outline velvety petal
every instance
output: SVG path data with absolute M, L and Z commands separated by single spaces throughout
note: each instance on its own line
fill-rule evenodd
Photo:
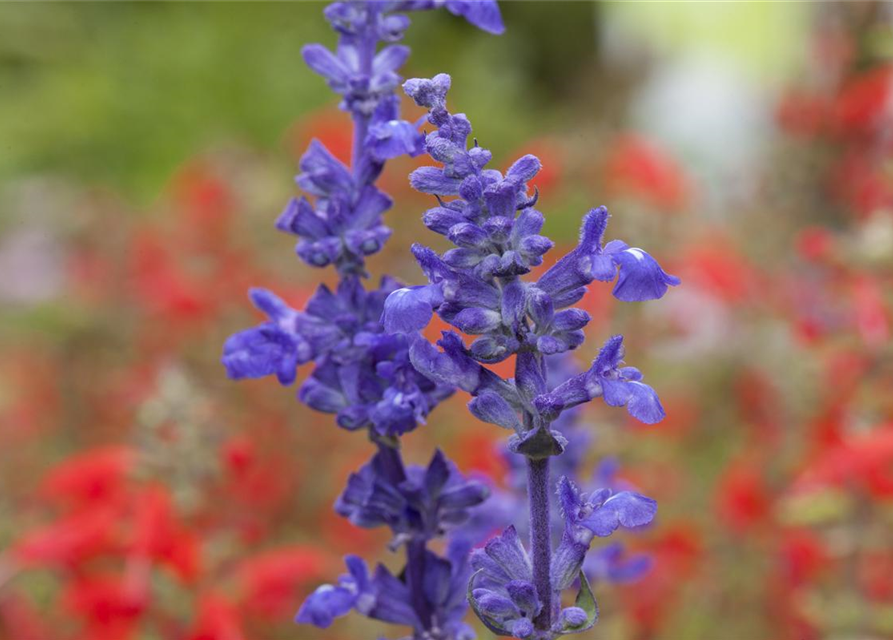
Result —
M 511 599 L 489 590 L 483 589 L 475 589 L 473 594 L 478 607 L 482 614 L 497 620 L 515 617 L 519 615 L 518 609 L 514 604 Z
M 649 386 L 640 382 L 631 381 L 626 383 L 631 389 L 627 406 L 628 412 L 636 419 L 645 424 L 655 424 L 663 420 L 666 414 L 655 391 Z
M 624 356 L 623 339 L 623 335 L 613 335 L 605 343 L 594 360 L 590 370 L 597 373 L 603 373 L 609 370 L 615 369 L 622 361 Z
M 439 504 L 442 508 L 451 509 L 464 509 L 478 505 L 485 501 L 491 491 L 484 484 L 472 481 L 444 491 L 440 497 Z
M 613 256 L 620 268 L 619 277 L 612 292 L 614 296 L 623 301 L 643 301 L 661 298 L 667 291 L 669 286 L 676 286 L 681 283 L 680 279 L 665 272 L 651 256 L 640 249 L 634 248 L 629 248 L 617 253 Z
M 446 7 L 453 14 L 462 16 L 471 24 L 489 33 L 499 35 L 505 30 L 500 11 L 496 0 L 446 0 Z
M 336 158 L 329 151 L 319 140 L 313 139 L 300 161 L 301 174 L 296 177 L 296 181 L 300 187 L 309 193 L 320 196 L 326 196 L 335 191 L 348 192 L 353 189 L 353 178 L 348 168 Z
M 489 333 L 501 327 L 502 317 L 498 312 L 479 308 L 465 308 L 452 319 L 452 324 L 465 333 L 473 335 Z
M 479 307 L 496 311 L 500 309 L 501 303 L 501 295 L 498 288 L 489 283 L 482 282 L 476 278 L 456 273 L 443 282 L 443 293 L 445 299 L 462 307 Z
M 442 207 L 437 207 L 428 210 L 423 217 L 423 223 L 431 230 L 442 235 L 448 234 L 451 228 L 458 224 L 467 222 L 467 218 L 461 212 Z
M 513 244 L 517 244 L 525 237 L 538 234 L 542 228 L 544 221 L 544 217 L 542 213 L 532 208 L 529 208 L 522 211 L 517 218 L 514 223 L 511 236 Z
M 276 229 L 311 239 L 319 239 L 329 234 L 329 230 L 324 219 L 317 215 L 308 201 L 303 197 L 299 199 L 292 198 L 275 223 Z
M 461 359 L 439 351 L 436 347 L 423 339 L 418 339 L 413 342 L 410 348 L 410 356 L 413 366 L 421 373 L 431 379 L 444 384 L 453 385 L 469 392 L 474 391 L 480 383 L 481 369 L 479 365 L 469 358 L 467 363 Z
M 537 616 L 542 608 L 542 604 L 538 599 L 534 585 L 531 582 L 522 580 L 514 580 L 507 583 L 505 587 L 513 603 L 531 619 Z
M 249 291 L 249 297 L 256 308 L 262 311 L 272 320 L 278 322 L 285 321 L 292 319 L 296 316 L 296 312 L 287 305 L 283 300 L 267 289 L 259 288 L 251 288 Z
M 340 390 L 328 386 L 311 377 L 304 382 L 299 392 L 299 399 L 305 404 L 318 411 L 326 413 L 336 413 L 347 406 L 347 401 L 343 394 Z
M 569 291 L 577 291 L 585 285 L 590 283 L 592 279 L 590 272 L 591 258 L 588 253 L 584 253 L 575 249 L 563 257 L 539 278 L 537 285 L 540 289 L 552 296 L 556 307 L 567 306 L 558 302 L 558 294 Z
M 553 554 L 551 570 L 552 584 L 554 589 L 560 591 L 570 587 L 579 576 L 580 570 L 585 560 L 592 534 L 588 532 L 583 540 L 576 540 L 573 534 L 566 532 L 562 537 L 560 544 Z
M 580 627 L 586 624 L 588 620 L 588 614 L 581 607 L 572 606 L 561 610 L 557 624 L 558 628 L 571 628 Z
M 297 336 L 287 333 L 271 322 L 240 332 L 230 337 L 224 345 L 222 361 L 227 370 L 228 376 L 233 379 L 256 378 L 276 374 L 282 384 L 287 385 L 292 383 L 296 376 L 296 369 L 301 355 L 309 355 L 309 346 Z
M 512 635 L 517 638 L 523 639 L 529 637 L 533 634 L 534 630 L 533 622 L 528 618 L 518 618 L 507 623 L 507 627 Z
M 348 589 L 329 585 L 322 585 L 309 595 L 300 608 L 295 618 L 296 623 L 311 624 L 320 628 L 326 628 L 330 626 L 335 618 L 347 614 L 353 607 L 357 598 L 357 594 Z
M 433 497 L 436 498 L 450 477 L 452 472 L 451 465 L 448 461 L 443 453 L 440 449 L 436 449 L 434 454 L 425 472 L 424 483 L 426 492 Z
M 381 320 L 387 332 L 394 333 L 409 333 L 422 330 L 429 322 L 435 308 L 442 303 L 443 299 L 440 286 L 436 285 L 425 285 L 399 289 L 391 293 L 386 299 Z
M 617 266 L 614 255 L 599 253 L 592 256 L 590 268 L 590 273 L 593 279 L 603 282 L 609 282 L 614 280 L 617 276 Z
M 529 351 L 522 351 L 517 356 L 515 381 L 519 391 L 525 398 L 532 401 L 536 397 L 545 393 L 546 389 L 546 382 L 543 367 L 542 356 Z
M 629 384 L 622 380 L 606 378 L 600 378 L 601 394 L 604 400 L 609 406 L 616 407 L 620 407 L 625 406 L 630 399 L 631 391 Z
M 514 526 L 508 526 L 501 535 L 488 541 L 484 548 L 486 554 L 498 564 L 512 580 L 530 580 L 532 571 L 529 559 L 525 550 L 522 545 Z
M 419 132 L 413 124 L 404 120 L 389 120 L 389 121 L 373 124 L 370 128 L 366 143 L 366 147 L 376 160 L 380 162 L 406 155 L 413 157 L 417 156 L 424 151 L 424 135 Z
M 481 393 L 469 402 L 468 407 L 471 413 L 482 421 L 500 426 L 507 429 L 520 430 L 521 426 L 517 413 L 508 403 L 508 402 L 496 393 L 490 391 L 486 391 Z
M 442 196 L 453 195 L 457 195 L 461 181 L 456 178 L 451 178 L 445 175 L 443 171 L 435 167 L 421 167 L 410 173 L 410 183 L 412 187 L 418 191 Z
M 631 528 L 645 525 L 652 521 L 657 511 L 657 503 L 652 499 L 633 492 L 625 491 L 613 495 L 587 517 L 578 523 L 593 532 L 596 536 L 603 537 L 609 536 L 620 526 Z
M 306 64 L 314 71 L 333 83 L 333 88 L 340 86 L 346 83 L 350 74 L 349 70 L 337 56 L 321 44 L 310 44 L 302 48 L 302 55 Z
M 518 247 L 520 252 L 529 258 L 538 258 L 548 252 L 555 244 L 550 239 L 540 235 L 529 235 L 521 240 Z M 538 260 L 535 264 L 539 264 Z
M 557 492 L 559 500 L 559 505 L 562 514 L 568 524 L 575 521 L 578 513 L 583 504 L 582 498 L 579 490 L 575 483 L 566 476 L 562 476 L 557 483 Z
M 542 394 L 534 399 L 534 405 L 541 414 L 548 418 L 553 418 L 566 408 L 570 408 L 591 400 L 592 396 L 588 382 L 590 377 L 588 373 L 575 376 L 566 381 L 548 393 Z
M 553 331 L 572 331 L 581 329 L 589 323 L 591 316 L 586 312 L 580 309 L 565 309 L 555 314 L 552 324 Z
M 412 607 L 408 589 L 402 581 L 395 577 L 382 565 L 377 565 L 372 582 L 375 595 L 375 603 L 367 615 L 372 618 L 395 624 L 401 624 L 414 627 L 419 626 L 419 620 Z
M 535 286 L 527 287 L 527 309 L 530 316 L 539 328 L 543 329 L 551 323 L 554 316 L 554 306 L 550 296 Z
M 514 354 L 520 348 L 520 344 L 516 339 L 501 335 L 485 335 L 475 340 L 470 347 L 470 354 L 477 361 L 489 364 L 499 363 Z
M 490 239 L 487 233 L 481 228 L 473 223 L 465 222 L 460 222 L 450 228 L 448 234 L 450 241 L 460 247 L 464 247 L 474 249 L 478 249 L 485 246 L 489 243 Z
M 528 182 L 539 172 L 542 167 L 541 161 L 534 155 L 528 154 L 518 159 L 506 172 L 506 177 L 523 182 Z
M 373 186 L 367 184 L 361 191 L 351 213 L 351 223 L 353 227 L 364 228 L 378 225 L 381 219 L 381 215 L 391 207 L 393 202 L 389 196 Z
M 350 252 L 355 256 L 366 256 L 371 255 L 380 251 L 392 233 L 390 228 L 383 225 L 364 230 L 357 229 L 349 231 L 343 237 L 344 243 Z
M 508 181 L 503 181 L 486 189 L 483 194 L 490 216 L 510 217 L 514 216 L 516 208 L 515 206 L 517 197 L 518 189 L 517 185 Z
M 524 317 L 526 312 L 526 285 L 520 280 L 512 280 L 504 285 L 502 291 L 502 317 L 505 323 L 512 327 L 516 327 Z
M 372 73 L 376 75 L 383 73 L 394 72 L 405 63 L 409 55 L 410 51 L 409 47 L 402 45 L 392 45 L 384 48 L 376 54 L 373 60 Z
M 488 254 L 485 250 L 462 248 L 451 249 L 444 253 L 443 260 L 446 264 L 455 269 L 467 269 L 473 267 L 481 262 Z

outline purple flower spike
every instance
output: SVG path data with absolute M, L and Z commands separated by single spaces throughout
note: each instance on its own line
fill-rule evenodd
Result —
M 467 479 L 438 451 L 427 468 L 405 467 L 399 451 L 399 437 L 424 423 L 430 412 L 459 386 L 498 393 L 517 410 L 518 402 L 512 386 L 479 366 L 457 335 L 444 335 L 443 354 L 413 347 L 420 339 L 417 333 L 446 302 L 443 289 L 450 286 L 452 311 L 468 329 L 489 330 L 501 322 L 499 291 L 466 286 L 469 279 L 428 250 L 415 251 L 433 284 L 408 289 L 385 276 L 378 287 L 366 287 L 366 258 L 380 251 L 392 233 L 382 220 L 393 201 L 375 186 L 386 161 L 404 155 L 417 156 L 429 147 L 417 125 L 400 118 L 400 101 L 393 91 L 401 83 L 400 68 L 409 57 L 409 48 L 398 44 L 410 20 L 399 12 L 444 7 L 488 32 L 502 32 L 501 16 L 494 0 L 354 0 L 329 4 L 323 12 L 339 38 L 334 49 L 315 43 L 303 48 L 304 61 L 341 97 L 340 108 L 349 113 L 354 126 L 350 166 L 335 157 L 320 141 L 314 139 L 300 161 L 296 182 L 306 195 L 291 199 L 275 223 L 279 230 L 297 237 L 295 250 L 299 258 L 312 267 L 333 266 L 339 275 L 336 289 L 321 285 L 302 311 L 292 309 L 271 293 L 259 289 L 250 293 L 255 306 L 268 316 L 268 322 L 231 336 L 224 345 L 223 362 L 231 379 L 276 375 L 283 385 L 295 382 L 297 366 L 312 361 L 313 370 L 298 391 L 299 400 L 316 411 L 333 414 L 336 424 L 347 431 L 364 431 L 379 450 L 373 460 L 351 476 L 336 509 L 359 526 L 389 526 L 394 532 L 393 548 L 406 548 L 406 565 L 397 576 L 380 565 L 371 576 L 360 558 L 346 557 L 349 572 L 334 585 L 323 585 L 304 602 L 295 621 L 325 627 L 352 609 L 372 619 L 412 627 L 412 637 L 442 640 L 471 640 L 475 636 L 462 619 L 468 609 L 465 594 L 469 576 L 467 536 L 456 536 L 442 557 L 426 549 L 428 540 L 454 532 L 490 492 L 484 484 Z M 456 171 L 419 173 L 418 184 L 460 192 L 462 171 L 480 169 L 490 158 L 482 149 L 455 158 Z M 419 87 L 419 99 L 442 105 L 450 80 L 445 76 Z M 471 133 L 468 121 L 457 115 L 445 132 L 446 154 Z M 472 225 L 455 238 L 473 251 L 490 237 Z M 521 248 L 530 256 L 544 250 L 544 243 L 527 239 Z M 514 169 L 515 181 L 524 181 L 533 169 L 528 161 Z M 518 349 L 508 340 L 488 350 L 492 352 Z M 510 189 L 503 187 L 503 208 L 510 208 Z M 422 375 L 413 362 L 440 375 Z M 477 259 L 473 252 L 458 262 Z

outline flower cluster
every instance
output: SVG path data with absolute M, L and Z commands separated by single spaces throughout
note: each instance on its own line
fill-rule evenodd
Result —
M 297 616 L 297 621 L 325 628 L 331 625 L 334 618 L 354 610 L 372 619 L 425 631 L 425 635 L 418 634 L 414 637 L 460 640 L 473 640 L 475 633 L 462 620 L 467 609 L 466 586 L 470 575 L 469 548 L 461 541 L 450 543 L 444 559 L 426 550 L 419 565 L 424 580 L 416 587 L 396 576 L 380 563 L 371 576 L 365 562 L 356 556 L 347 556 L 345 560 L 349 573 L 341 576 L 337 585 L 322 585 L 305 602 Z M 427 605 L 421 612 L 412 606 L 413 598 L 412 588 L 417 588 Z
M 366 527 L 389 526 L 398 540 L 405 539 L 429 539 L 441 536 L 450 528 L 463 524 L 469 517 L 469 508 L 478 505 L 487 497 L 488 488 L 478 481 L 466 481 L 454 465 L 438 449 L 427 468 L 412 466 L 406 469 L 404 477 L 395 484 L 393 476 L 394 471 L 386 453 L 379 453 L 358 472 L 351 475 L 345 490 L 336 503 L 336 511 L 357 526 Z
M 552 242 L 540 234 L 544 215 L 534 208 L 539 195 L 528 195 L 526 183 L 540 170 L 540 161 L 530 154 L 516 161 L 504 174 L 486 167 L 492 155 L 476 143 L 468 149 L 471 126 L 466 116 L 449 114 L 444 103 L 451 79 L 443 73 L 430 80 L 408 80 L 404 89 L 420 105 L 429 108 L 428 121 L 439 128 L 424 141 L 429 155 L 444 166 L 419 168 L 410 176 L 414 188 L 437 196 L 439 205 L 425 213 L 424 222 L 430 229 L 449 238 L 457 247 L 440 255 L 425 246 L 415 245 L 412 250 L 430 284 L 397 290 L 387 298 L 383 318 L 386 330 L 411 333 L 424 329 L 433 313 L 466 334 L 479 336 L 467 348 L 456 332 L 445 332 L 438 351 L 424 341 L 414 340 L 410 353 L 416 368 L 437 381 L 458 387 L 475 395 L 469 409 L 482 420 L 518 431 L 516 445 L 520 453 L 541 424 L 551 423 L 565 409 L 601 396 L 611 406 L 626 406 L 634 417 L 651 425 L 665 414 L 654 391 L 642 382 L 639 370 L 623 366 L 622 336 L 611 337 L 588 371 L 547 392 L 543 357 L 572 350 L 583 342 L 583 329 L 591 318 L 585 311 L 571 306 L 581 299 L 591 281 L 616 281 L 612 294 L 622 301 L 643 301 L 659 298 L 680 280 L 665 273 L 651 256 L 616 239 L 602 246 L 609 213 L 603 206 L 592 210 L 584 218 L 578 246 L 548 269 L 535 283 L 521 280 L 552 246 Z M 482 365 L 500 362 L 517 354 L 517 375 L 513 381 L 500 381 Z M 561 449 L 560 440 L 548 433 L 534 448 L 550 439 L 553 452 Z
M 544 640 L 589 629 L 597 619 L 597 607 L 582 566 L 592 538 L 608 536 L 621 526 L 632 528 L 650 523 L 656 512 L 656 502 L 634 492 L 601 489 L 585 497 L 565 475 L 557 486 L 566 523 L 561 545 L 553 552 L 551 536 L 549 459 L 566 451 L 569 440 L 553 425 L 565 411 L 600 396 L 609 406 L 625 406 L 632 416 L 648 425 L 658 422 L 666 415 L 656 394 L 636 368 L 623 366 L 623 338 L 616 335 L 607 341 L 587 371 L 550 381 L 547 359 L 575 349 L 584 342 L 583 329 L 591 319 L 585 311 L 573 307 L 593 281 L 614 282 L 613 295 L 624 302 L 660 299 L 679 279 L 666 273 L 650 255 L 619 240 L 603 243 L 609 215 L 604 206 L 592 210 L 584 217 L 578 245 L 533 282 L 523 279 L 554 245 L 541 232 L 545 217 L 535 208 L 540 194 L 529 194 L 527 184 L 541 168 L 540 160 L 530 154 L 519 159 L 504 173 L 486 167 L 493 156 L 475 140 L 470 146 L 471 123 L 463 114 L 452 115 L 445 106 L 451 78 L 443 73 L 431 79 L 411 79 L 403 85 L 408 96 L 429 111 L 428 122 L 437 129 L 425 137 L 425 150 L 440 166 L 420 167 L 409 177 L 414 189 L 436 196 L 438 206 L 427 211 L 422 219 L 429 229 L 448 238 L 456 247 L 441 254 L 418 244 L 412 250 L 429 284 L 396 290 L 385 301 L 383 320 L 386 330 L 410 335 L 410 358 L 416 369 L 439 384 L 452 385 L 473 395 L 468 408 L 478 419 L 515 431 L 509 442 L 509 451 L 526 457 L 531 541 L 529 557 L 513 525 L 472 556 L 476 572 L 469 585 L 469 601 L 482 622 L 496 634 Z M 445 331 L 435 347 L 419 335 L 434 313 L 461 332 L 476 337 L 468 347 L 457 332 Z M 484 366 L 515 356 L 515 378 L 503 379 Z M 574 607 L 561 608 L 561 592 L 579 578 L 581 587 Z
M 275 374 L 282 384 L 289 385 L 295 381 L 298 365 L 313 361 L 315 365 L 313 373 L 302 385 L 299 392 L 300 400 L 317 411 L 337 414 L 337 425 L 349 430 L 371 428 L 377 436 L 396 436 L 414 429 L 437 404 L 452 393 L 452 387 L 434 383 L 416 372 L 409 361 L 407 339 L 403 336 L 383 333 L 379 321 L 385 297 L 399 286 L 392 278 L 384 277 L 378 290 L 367 291 L 359 279 L 349 278 L 342 281 L 334 292 L 324 285 L 320 286 L 303 311 L 295 311 L 268 290 L 256 289 L 251 290 L 251 299 L 269 318 L 268 322 L 229 337 L 224 347 L 223 363 L 233 379 L 262 377 Z
M 464 529 L 476 532 L 475 540 L 485 539 L 490 533 L 504 529 L 519 512 L 523 512 L 523 506 L 526 501 L 526 465 L 523 457 L 511 453 L 501 446 L 495 453 L 503 458 L 508 469 L 505 478 L 506 489 L 495 489 L 488 500 L 487 509 L 475 514 L 473 523 Z M 590 551 L 585 558 L 583 569 L 590 583 L 627 583 L 641 578 L 651 567 L 651 557 L 642 553 L 629 553 L 622 542 L 614 542 Z M 550 426 L 567 441 L 565 453 L 553 459 L 551 472 L 557 477 L 576 478 L 581 476 L 585 454 L 592 444 L 591 424 L 584 422 L 581 410 L 577 407 L 565 411 Z M 601 460 L 592 475 L 591 486 L 618 492 L 635 492 L 635 487 L 618 478 L 621 466 L 615 458 L 608 457 Z M 579 374 L 579 369 L 570 356 L 564 354 L 546 357 L 548 369 L 548 384 L 554 387 L 562 381 Z M 553 534 L 561 538 L 566 526 L 566 519 L 559 504 L 554 504 L 550 514 Z M 527 533 L 528 523 L 519 521 L 515 526 L 520 534 Z
M 252 378 L 275 375 L 283 386 L 295 382 L 299 365 L 313 363 L 313 371 L 300 387 L 298 399 L 314 410 L 335 415 L 338 426 L 350 431 L 365 430 L 379 450 L 369 463 L 353 474 L 335 506 L 337 513 L 359 527 L 389 526 L 394 535 L 390 549 L 406 548 L 406 566 L 397 577 L 380 565 L 371 577 L 362 559 L 347 557 L 348 573 L 335 585 L 323 585 L 308 598 L 297 615 L 297 621 L 324 627 L 352 609 L 367 617 L 412 627 L 414 639 L 451 640 L 473 637 L 462 621 L 466 608 L 468 537 L 456 536 L 444 558 L 427 549 L 427 542 L 450 533 L 469 519 L 469 510 L 487 499 L 487 486 L 465 479 L 439 450 L 426 468 L 403 465 L 398 437 L 418 427 L 440 401 L 452 394 L 456 386 L 429 379 L 412 365 L 409 336 L 387 330 L 381 322 L 385 299 L 402 286 L 386 275 L 375 290 L 366 286 L 366 257 L 380 251 L 391 232 L 382 220 L 393 201 L 374 185 L 386 161 L 402 155 L 417 155 L 424 150 L 424 137 L 415 125 L 400 118 L 396 89 L 401 79 L 397 72 L 408 56 L 409 48 L 397 44 L 410 21 L 400 12 L 444 7 L 488 32 L 502 32 L 500 12 L 493 0 L 397 0 L 335 2 L 324 13 L 340 38 L 335 52 L 317 43 L 303 48 L 304 61 L 341 97 L 341 108 L 351 114 L 354 127 L 351 167 L 341 162 L 320 142 L 314 139 L 301 159 L 297 184 L 307 195 L 291 200 L 276 222 L 277 229 L 298 237 L 296 254 L 311 267 L 334 266 L 340 278 L 336 290 L 321 285 L 302 311 L 294 309 L 269 291 L 254 288 L 250 294 L 253 304 L 269 318 L 263 324 L 231 336 L 224 345 L 223 362 L 231 379 Z

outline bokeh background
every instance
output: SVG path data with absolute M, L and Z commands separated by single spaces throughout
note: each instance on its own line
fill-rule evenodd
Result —
M 522 152 L 538 153 L 546 167 L 537 179 L 548 235 L 569 248 L 585 210 L 606 203 L 613 213 L 611 234 L 644 246 L 685 283 L 659 302 L 615 306 L 607 288 L 594 287 L 585 304 L 594 317 L 581 363 L 614 331 L 627 334 L 628 355 L 659 392 L 669 414 L 662 424 L 646 428 L 603 406 L 586 410 L 595 439 L 588 461 L 617 455 L 627 478 L 661 503 L 657 525 L 626 540 L 655 558 L 653 570 L 635 584 L 597 588 L 603 618 L 591 635 L 615 640 L 893 639 L 893 7 L 886 3 L 607 3 L 503 2 L 507 34 L 491 38 L 443 11 L 413 16 L 407 76 L 453 75 L 453 107 L 469 114 L 479 139 L 502 167 Z M 321 275 L 300 263 L 272 222 L 294 190 L 297 160 L 313 135 L 342 157 L 349 155 L 350 125 L 322 81 L 300 61 L 302 44 L 334 41 L 317 3 L 0 3 L 0 637 L 10 640 L 339 640 L 376 636 L 385 628 L 353 617 L 322 631 L 290 623 L 303 594 L 337 574 L 346 551 L 389 559 L 382 532 L 355 530 L 330 510 L 346 476 L 366 459 L 368 444 L 339 430 L 270 380 L 228 382 L 218 358 L 226 336 L 256 321 L 245 292 L 252 285 L 268 286 L 300 306 Z M 409 458 L 422 463 L 438 444 L 464 469 L 502 475 L 498 430 L 469 417 L 457 396 L 405 440 Z M 420 281 L 407 246 L 428 234 L 419 220 L 430 201 L 410 190 L 406 178 L 416 160 L 390 162 L 383 186 L 397 201 L 388 218 L 397 233 L 370 269 Z

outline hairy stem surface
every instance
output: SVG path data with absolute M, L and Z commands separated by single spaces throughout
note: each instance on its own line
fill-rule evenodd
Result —
M 552 599 L 551 580 L 551 537 L 549 495 L 549 465 L 550 459 L 546 457 L 541 459 L 527 459 L 528 469 L 528 490 L 530 517 L 530 541 L 533 569 L 533 581 L 539 599 L 543 606 L 541 611 L 534 621 L 534 626 L 540 630 L 547 630 L 551 627 Z

